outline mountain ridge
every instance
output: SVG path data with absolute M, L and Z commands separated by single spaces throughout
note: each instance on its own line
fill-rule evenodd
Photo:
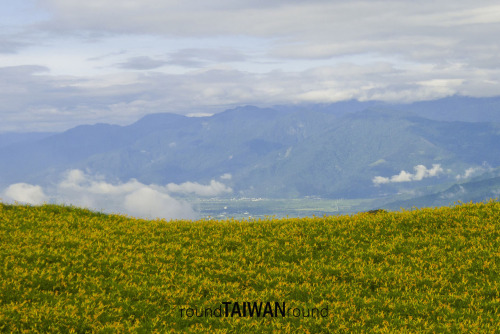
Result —
M 0 145 L 0 184 L 4 186 L 18 182 L 41 184 L 54 181 L 65 170 L 78 168 L 125 182 L 132 178 L 147 184 L 159 184 L 193 182 L 206 183 L 225 175 L 232 175 L 226 182 L 234 191 L 233 196 L 284 198 L 315 196 L 327 198 L 373 198 L 387 196 L 435 184 L 450 182 L 467 169 L 482 166 L 485 162 L 493 167 L 500 166 L 500 123 L 461 121 L 454 119 L 445 121 L 426 116 L 430 111 L 419 112 L 426 104 L 392 105 L 351 101 L 341 103 L 336 111 L 335 104 L 320 107 L 304 106 L 265 108 L 246 106 L 232 109 L 207 117 L 190 117 L 166 113 L 150 114 L 127 126 L 101 124 L 80 126 L 36 140 Z M 397 175 L 413 175 L 415 167 L 420 165 L 428 169 L 437 164 L 443 169 L 439 174 L 397 182 Z M 475 113 L 481 104 L 498 105 L 500 98 L 484 100 L 466 99 L 471 113 Z M 442 107 L 448 103 L 455 107 L 463 98 L 438 100 L 433 108 L 452 113 Z M 490 110 L 479 118 L 496 118 Z M 374 177 L 380 177 L 388 182 L 376 184 Z M 465 112 L 461 111 L 456 119 L 464 118 Z

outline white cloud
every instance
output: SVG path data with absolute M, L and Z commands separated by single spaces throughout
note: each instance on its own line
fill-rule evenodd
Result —
M 44 189 L 40 186 L 23 183 L 14 184 L 8 187 L 3 193 L 6 201 L 15 201 L 37 205 L 49 202 L 73 205 L 111 213 L 122 213 L 145 218 L 186 219 L 196 219 L 198 215 L 187 201 L 172 198 L 171 193 L 188 193 L 200 196 L 215 196 L 226 193 L 232 192 L 232 189 L 219 182 L 213 180 L 207 185 L 191 182 L 187 182 L 179 185 L 171 183 L 166 186 L 154 185 L 146 185 L 134 179 L 128 181 L 124 183 L 109 183 L 103 177 L 96 175 L 90 175 L 80 170 L 75 169 L 65 172 L 61 179 L 55 186 Z
M 423 179 L 424 178 L 437 176 L 439 174 L 443 172 L 443 170 L 440 165 L 441 164 L 433 164 L 431 169 L 427 169 L 425 166 L 421 165 L 415 166 L 414 169 L 416 173 L 415 174 L 412 180 L 419 181 Z
M 392 176 L 390 180 L 390 182 L 409 182 L 413 180 L 414 175 L 411 174 L 405 171 L 401 171 L 400 174 Z
M 466 179 L 470 177 L 476 173 L 477 171 L 481 170 L 481 167 L 472 167 L 467 169 L 466 169 L 463 175 L 457 175 L 456 178 L 458 180 L 462 179 Z
M 101 210 L 108 212 L 124 213 L 136 216 L 148 218 L 185 219 L 194 219 L 197 215 L 187 202 L 178 200 L 173 198 L 167 193 L 163 187 L 152 185 L 145 185 L 134 179 L 132 179 L 125 183 L 112 184 L 105 181 L 102 177 L 96 176 L 91 176 L 79 170 L 69 170 L 64 178 L 56 187 L 54 197 L 56 203 L 66 203 Z
M 24 183 L 17 183 L 9 186 L 4 192 L 5 200 L 10 201 L 22 203 L 26 203 L 36 205 L 42 204 L 48 201 L 48 198 L 41 187 Z
M 182 201 L 175 200 L 167 194 L 151 188 L 149 187 L 142 187 L 126 195 L 124 201 L 124 206 L 131 215 L 145 217 L 171 217 L 187 219 L 194 219 L 196 215 L 189 203 Z
M 194 194 L 200 196 L 214 196 L 221 195 L 227 193 L 231 193 L 232 189 L 220 182 L 212 180 L 209 185 L 204 185 L 197 183 L 191 182 L 187 182 L 180 184 L 168 183 L 165 188 L 168 192 L 188 194 Z
M 474 176 L 484 173 L 492 169 L 487 163 L 483 163 L 482 166 L 471 167 L 465 170 L 464 174 L 462 175 L 456 175 L 456 179 L 458 180 L 467 179 Z
M 188 117 L 209 117 L 215 114 L 211 113 L 199 112 L 201 113 L 190 113 L 185 115 Z
M 403 170 L 399 174 L 388 177 L 377 176 L 373 178 L 372 182 L 376 185 L 391 183 L 409 182 L 416 181 L 420 181 L 425 178 L 434 177 L 438 175 L 444 171 L 439 164 L 433 164 L 431 169 L 427 169 L 424 165 L 418 165 L 414 167 L 415 174 L 412 174 Z

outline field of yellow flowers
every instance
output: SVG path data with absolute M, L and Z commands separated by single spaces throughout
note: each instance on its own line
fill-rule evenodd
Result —
M 108 215 L 74 207 L 52 205 L 34 206 L 0 204 L 0 332 L 53 333 L 166 333 L 170 332 L 203 333 L 386 333 L 442 332 L 459 333 L 494 333 L 500 326 L 500 202 L 491 201 L 487 203 L 465 204 L 449 207 L 398 212 L 360 213 L 355 215 L 281 219 L 208 221 L 185 221 L 143 220 L 117 215 Z

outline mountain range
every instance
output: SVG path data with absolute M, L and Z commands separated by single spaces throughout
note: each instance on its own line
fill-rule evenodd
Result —
M 349 101 L 330 104 L 281 106 L 262 108 L 251 106 L 238 107 L 205 117 L 188 117 L 170 113 L 150 114 L 127 126 L 106 124 L 82 125 L 60 133 L 0 133 L 0 187 L 21 182 L 45 185 L 56 182 L 62 172 L 78 168 L 120 183 L 134 178 L 145 184 L 160 184 L 195 182 L 205 185 L 215 179 L 223 182 L 233 191 L 225 195 L 236 197 L 295 198 L 308 196 L 326 198 L 391 198 L 396 200 L 390 206 L 409 206 L 413 203 L 448 203 L 456 198 L 462 189 L 493 196 L 500 190 L 499 176 L 493 171 L 500 166 L 500 98 L 472 98 L 456 96 L 445 99 L 407 104 Z M 483 179 L 466 183 L 481 175 Z

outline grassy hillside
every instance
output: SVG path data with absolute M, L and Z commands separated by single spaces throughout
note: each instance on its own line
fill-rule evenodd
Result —
M 0 204 L 0 332 L 77 332 L 119 333 L 124 332 L 252 333 L 267 332 L 297 333 L 368 332 L 494 332 L 500 325 L 500 202 L 459 205 L 452 208 L 423 209 L 412 211 L 294 219 L 242 221 L 146 221 L 115 215 L 106 215 L 76 208 L 51 205 L 37 207 Z

